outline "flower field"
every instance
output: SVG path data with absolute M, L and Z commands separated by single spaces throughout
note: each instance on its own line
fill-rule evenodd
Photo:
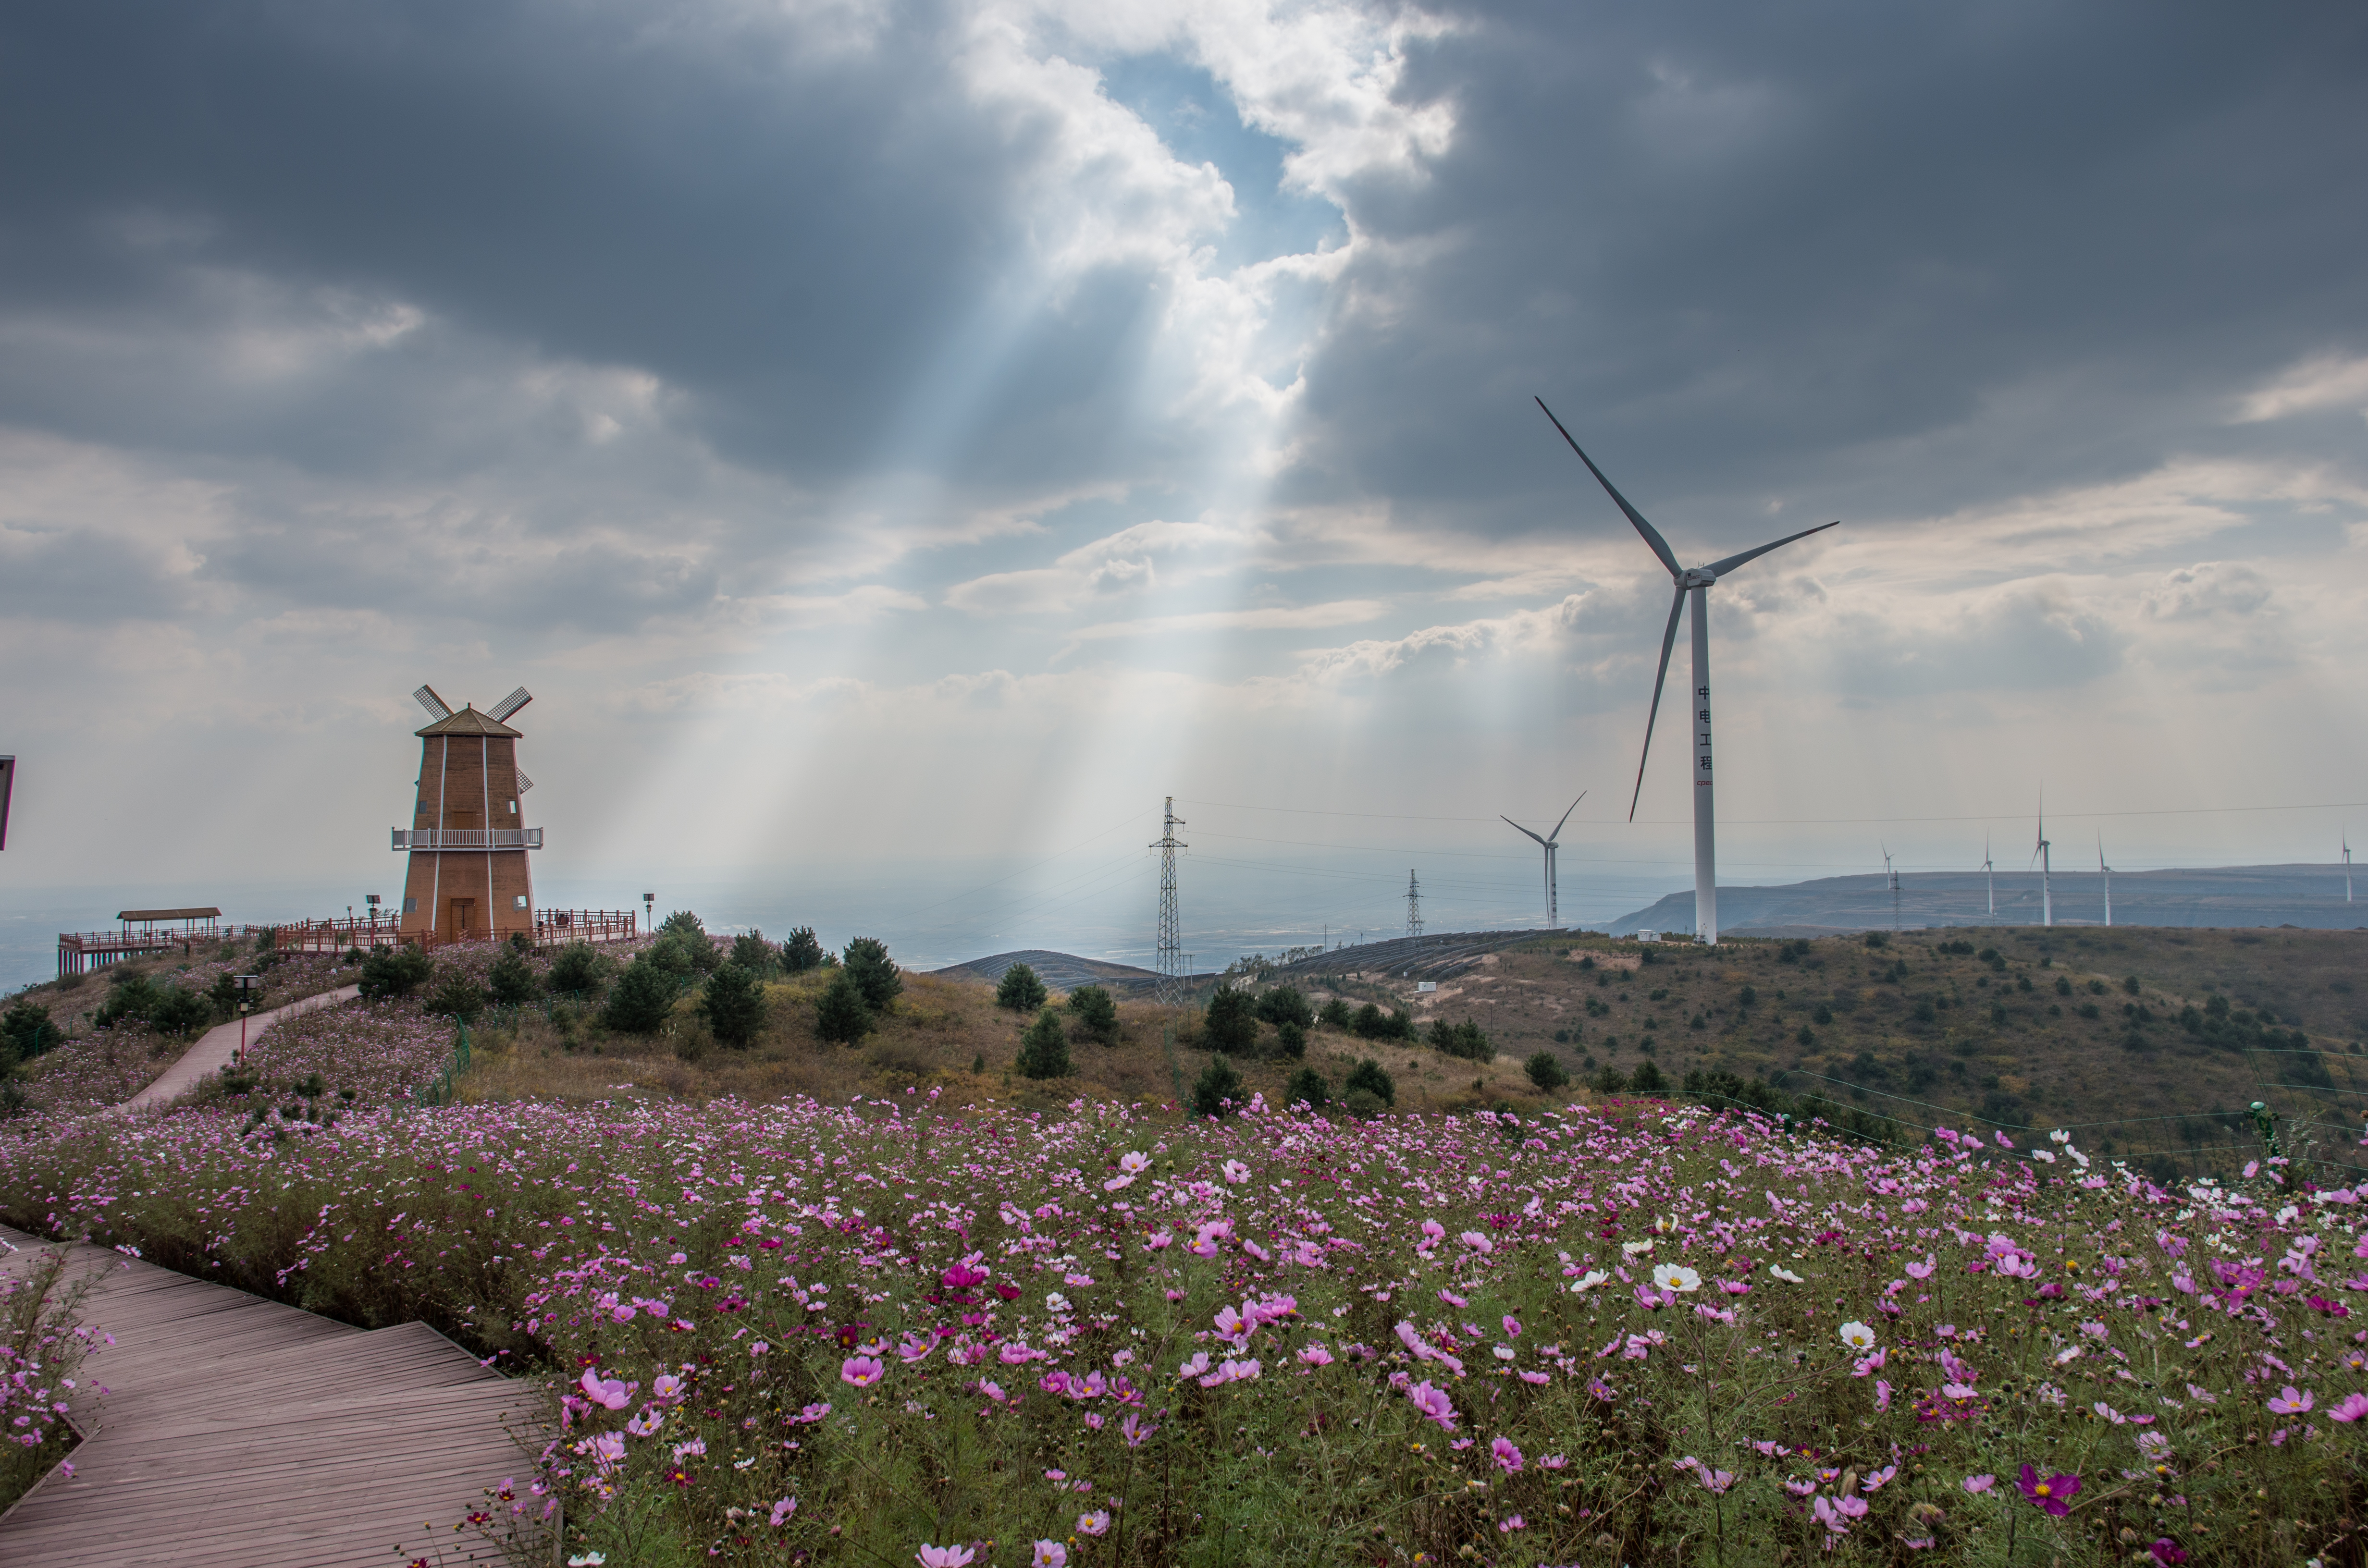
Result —
M 2236 1186 L 2166 1191 L 2066 1144 L 2018 1150 L 1963 1136 L 1904 1155 L 1780 1131 L 1757 1119 L 1648 1104 L 1337 1122 L 1268 1109 L 1199 1125 L 1083 1100 L 1054 1116 L 957 1111 L 919 1094 L 855 1104 L 518 1105 L 350 1113 L 331 1128 L 257 1138 L 232 1113 L 199 1109 L 140 1127 L 43 1121 L 0 1144 L 0 1207 L 11 1222 L 95 1240 L 367 1324 L 422 1317 L 554 1387 L 565 1428 L 517 1506 L 564 1499 L 571 1555 L 624 1564 L 707 1561 L 896 1563 L 2062 1562 L 2359 1563 L 2368 1379 L 2368 1252 L 2353 1192 L 2316 1191 L 2273 1163 Z

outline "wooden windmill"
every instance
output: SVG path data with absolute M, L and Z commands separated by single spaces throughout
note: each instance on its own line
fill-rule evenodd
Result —
M 405 935 L 428 934 L 443 941 L 505 937 L 516 931 L 533 936 L 535 916 L 528 851 L 541 847 L 541 830 L 523 825 L 519 801 L 532 782 L 517 767 L 516 745 L 521 733 L 504 722 L 532 700 L 522 686 L 485 713 L 465 705 L 457 714 L 425 684 L 414 695 L 433 721 L 418 733 L 423 747 L 413 826 L 393 830 L 393 847 L 410 855 L 399 925 Z

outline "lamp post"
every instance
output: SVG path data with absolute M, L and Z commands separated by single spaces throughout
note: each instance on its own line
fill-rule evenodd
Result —
M 645 920 L 647 931 L 655 932 L 654 906 L 654 892 L 645 892 L 643 896 L 645 907 Z
M 374 893 L 365 895 L 365 904 L 370 920 L 372 949 L 375 950 L 377 935 L 376 926 L 381 896 Z
M 247 1037 L 247 1019 L 251 1007 L 251 996 L 260 984 L 260 976 L 256 974 L 241 974 L 233 977 L 240 997 L 238 1007 L 241 1024 L 241 1034 L 236 1064 L 243 1066 Z

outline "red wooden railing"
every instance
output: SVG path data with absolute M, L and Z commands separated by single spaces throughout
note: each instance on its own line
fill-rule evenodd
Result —
M 251 942 L 269 931 L 275 950 L 285 953 L 316 953 L 416 943 L 427 949 L 471 942 L 507 940 L 508 932 L 474 931 L 453 935 L 416 929 L 404 930 L 397 915 L 379 915 L 287 922 L 276 926 L 230 925 L 183 929 L 61 933 L 58 937 L 58 972 L 63 976 L 150 953 L 178 952 L 186 956 L 227 942 Z M 536 912 L 531 939 L 540 948 L 581 941 L 595 944 L 631 940 L 641 934 L 638 911 L 627 910 L 547 910 Z

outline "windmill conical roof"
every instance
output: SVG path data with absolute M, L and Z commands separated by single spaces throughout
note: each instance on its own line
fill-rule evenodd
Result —
M 474 735 L 518 738 L 523 733 L 475 710 L 471 706 L 464 706 L 463 710 L 415 733 L 419 737 Z

